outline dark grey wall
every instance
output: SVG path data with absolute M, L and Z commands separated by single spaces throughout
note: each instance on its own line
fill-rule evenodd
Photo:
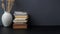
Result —
M 30 21 L 32 25 L 60 25 L 60 0 L 16 0 L 14 7 L 14 10 L 19 10 L 26 9 L 28 13 L 30 16 Z

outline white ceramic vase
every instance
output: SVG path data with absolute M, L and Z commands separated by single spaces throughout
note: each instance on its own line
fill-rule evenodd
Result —
M 12 21 L 12 17 L 11 13 L 5 11 L 3 15 L 2 16 L 2 23 L 4 27 L 7 27 L 11 25 Z

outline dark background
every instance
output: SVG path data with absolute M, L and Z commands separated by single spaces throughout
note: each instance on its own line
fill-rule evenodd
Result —
M 15 11 L 26 10 L 26 13 L 27 11 L 30 16 L 30 21 L 28 21 L 32 24 L 30 25 L 60 25 L 60 0 L 16 0 L 15 3 L 13 10 L 13 11 L 17 10 Z M 3 12 L 0 8 L 0 19 L 1 17 L 1 16 L 3 13 Z M 1 22 L 1 20 L 0 21 L 0 25 L 2 25 Z M 12 13 L 13 13 L 13 12 L 12 11 Z

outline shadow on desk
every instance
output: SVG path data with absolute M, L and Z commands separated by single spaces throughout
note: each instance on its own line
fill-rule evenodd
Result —
M 22 29 L 16 30 L 18 29 L 15 30 L 11 28 L 9 28 L 1 27 L 0 30 L 0 34 L 27 34 L 31 31 L 27 29 Z
M 18 29 L 15 30 L 11 28 L 0 27 L 0 34 L 56 34 L 60 33 L 60 26 L 33 26 L 32 28 L 28 29 L 20 29 L 16 30 Z

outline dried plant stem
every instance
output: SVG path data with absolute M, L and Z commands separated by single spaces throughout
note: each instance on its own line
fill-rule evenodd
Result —
M 10 0 L 8 0 L 8 2 L 7 11 L 10 12 Z
M 14 0 L 8 0 L 8 4 L 7 11 L 10 12 L 14 3 Z
M 14 4 L 14 0 L 11 0 L 10 8 L 10 12 Z
M 5 9 L 4 0 L 2 0 L 2 8 L 5 12 Z
M 4 3 L 2 3 L 2 9 L 5 11 Z

